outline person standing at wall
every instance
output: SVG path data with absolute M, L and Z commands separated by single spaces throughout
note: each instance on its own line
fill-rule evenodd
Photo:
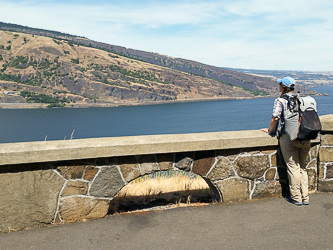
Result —
M 275 99 L 274 103 L 273 112 L 269 129 L 267 128 L 260 129 L 272 136 L 277 136 L 282 154 L 287 166 L 287 171 L 288 175 L 290 196 L 289 194 L 285 196 L 286 200 L 298 206 L 305 205 L 309 205 L 308 182 L 308 177 L 306 169 L 306 160 L 310 147 L 310 141 L 291 140 L 291 138 L 284 132 L 283 128 L 278 128 L 279 122 L 284 125 L 284 115 L 290 107 L 288 104 L 288 96 L 290 97 L 294 95 L 295 80 L 290 77 L 286 77 L 276 80 L 278 81 L 281 94 L 282 93 L 280 97 Z

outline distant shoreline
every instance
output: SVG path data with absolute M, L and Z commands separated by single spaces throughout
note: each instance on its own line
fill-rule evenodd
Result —
M 273 98 L 276 96 L 260 96 L 256 97 L 246 97 L 224 98 L 211 98 L 189 99 L 182 100 L 160 101 L 137 102 L 118 103 L 120 102 L 114 103 L 72 103 L 63 108 L 85 108 L 106 107 L 111 107 L 134 106 L 154 105 L 163 104 L 175 103 L 194 102 L 211 101 L 228 100 L 243 100 L 247 99 L 268 98 Z M 0 109 L 46 109 L 49 104 L 47 103 L 0 103 Z
M 111 107 L 134 106 L 154 105 L 174 103 L 197 102 L 211 101 L 234 100 L 246 100 L 251 99 L 272 98 L 276 98 L 277 96 L 270 95 L 268 96 L 244 97 L 238 97 L 228 98 L 224 97 L 218 98 L 210 98 L 188 99 L 179 100 L 163 101 L 159 101 L 137 102 L 133 102 L 121 103 L 117 102 L 113 103 L 73 103 L 62 108 L 94 108 Z M 48 103 L 0 103 L 0 109 L 47 109 Z M 318 93 L 320 94 L 315 96 L 324 96 L 328 94 L 322 93 Z

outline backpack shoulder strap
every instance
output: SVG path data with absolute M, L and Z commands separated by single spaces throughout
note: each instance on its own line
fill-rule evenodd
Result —
M 281 94 L 280 98 L 287 100 L 287 109 L 292 112 L 297 112 L 299 111 L 300 103 L 299 96 L 293 93 L 292 95 L 288 95 L 285 93 L 283 94 Z

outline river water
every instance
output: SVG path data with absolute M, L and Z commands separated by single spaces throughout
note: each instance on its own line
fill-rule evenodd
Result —
M 274 98 L 261 98 L 263 99 L 239 100 L 225 100 L 179 103 L 160 104 L 156 105 L 130 106 L 103 108 L 27 109 L 0 109 L 0 143 L 32 141 L 53 140 L 73 139 L 126 136 L 158 134 L 171 134 L 228 131 L 260 129 L 269 125 Z M 319 92 L 331 95 L 314 97 L 317 102 L 319 115 L 333 114 L 333 87 L 320 87 L 313 89 Z

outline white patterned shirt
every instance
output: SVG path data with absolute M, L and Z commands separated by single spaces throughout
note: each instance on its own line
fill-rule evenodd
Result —
M 280 98 L 276 98 L 274 102 L 273 109 L 272 118 L 276 118 L 280 119 L 282 118 L 283 120 L 282 110 L 284 115 L 287 111 L 288 107 L 288 101 L 286 99 L 279 97 Z M 291 96 L 294 94 L 292 93 L 288 93 L 285 95 Z

